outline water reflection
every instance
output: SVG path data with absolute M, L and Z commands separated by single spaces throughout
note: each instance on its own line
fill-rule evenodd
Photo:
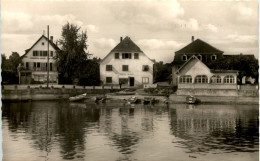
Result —
M 170 105 L 142 105 L 98 104 L 89 104 L 61 102 L 26 102 L 22 103 L 4 103 L 2 107 L 3 124 L 4 160 L 15 160 L 11 157 L 23 155 L 28 156 L 37 154 L 37 157 L 30 160 L 39 160 L 39 157 L 45 157 L 45 160 L 143 160 L 172 160 L 172 152 L 179 151 L 174 154 L 176 158 L 180 157 L 179 160 L 188 160 L 182 158 L 187 154 L 219 153 L 248 152 L 253 153 L 258 152 L 258 125 L 258 106 L 253 106 L 211 105 L 188 105 L 184 104 Z M 10 149 L 5 147 L 12 144 L 27 149 L 32 148 L 32 153 L 20 153 L 14 148 Z M 19 146 L 17 143 L 24 143 L 24 147 Z
M 182 139 L 175 142 L 175 143 L 179 143 L 183 146 L 189 149 L 189 153 L 200 152 L 207 152 L 211 150 L 221 149 L 222 151 L 229 152 L 243 151 L 247 152 L 251 152 L 258 151 L 258 122 L 257 118 L 258 108 L 251 109 L 246 106 L 242 106 L 236 107 L 228 105 L 201 105 L 197 106 L 193 105 L 175 105 L 175 108 L 170 110 L 169 114 L 170 114 L 172 134 Z

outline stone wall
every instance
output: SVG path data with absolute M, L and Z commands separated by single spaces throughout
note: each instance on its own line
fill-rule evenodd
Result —
M 26 89 L 20 89 L 8 90 L 2 89 L 2 100 L 5 101 L 17 101 L 36 100 L 52 100 L 67 99 L 71 96 L 80 95 L 78 94 L 86 93 L 90 95 L 99 95 L 112 92 L 118 91 L 118 89 L 67 89 L 63 88 L 59 89 L 51 88 L 48 89 L 44 88 L 28 88 Z

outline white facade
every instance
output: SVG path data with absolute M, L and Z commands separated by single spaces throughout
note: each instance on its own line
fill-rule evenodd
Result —
M 46 37 L 42 36 L 31 48 L 26 51 L 26 54 L 22 56 L 22 65 L 25 69 L 20 72 L 20 83 L 24 84 L 37 83 L 43 83 L 47 82 L 47 49 L 48 41 Z M 49 82 L 55 84 L 59 83 L 58 82 L 58 75 L 57 68 L 54 57 L 56 56 L 56 50 L 52 42 L 49 45 L 49 62 L 50 66 L 49 75 Z M 28 82 L 28 78 L 30 79 Z
M 112 51 L 101 61 L 100 66 L 100 78 L 104 85 L 105 84 L 119 84 L 121 81 L 123 85 L 124 84 L 131 86 L 137 86 L 145 84 L 153 84 L 153 66 L 154 62 L 150 59 L 142 52 L 125 52 L 127 51 L 122 52 Z M 111 68 L 112 65 L 112 70 Z
M 219 96 L 226 96 L 224 95 L 236 96 L 237 94 L 237 79 L 238 71 L 234 70 L 213 70 L 209 69 L 206 65 L 195 56 L 193 56 L 177 71 L 178 85 L 177 95 L 205 95 L 210 96 L 208 95 Z

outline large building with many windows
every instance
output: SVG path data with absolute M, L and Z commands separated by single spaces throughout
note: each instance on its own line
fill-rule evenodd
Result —
M 58 82 L 58 75 L 57 68 L 54 57 L 55 57 L 56 53 L 59 49 L 56 44 L 53 43 L 53 38 L 51 35 L 50 40 L 45 36 L 43 34 L 32 46 L 32 47 L 26 50 L 25 49 L 25 53 L 22 57 L 21 55 L 22 61 L 22 62 L 18 68 L 19 74 L 19 83 L 22 84 L 31 84 L 35 83 L 37 84 L 42 83 L 46 83 L 47 81 L 47 65 L 48 59 L 47 60 L 48 41 L 49 43 L 49 82 L 53 84 L 57 84 Z
M 237 79 L 238 71 L 236 70 L 214 70 L 207 67 L 197 56 L 194 55 L 188 59 L 177 71 L 176 73 L 178 82 L 178 87 L 177 94 L 180 95 L 207 95 L 221 96 L 228 95 L 232 96 L 233 95 L 237 95 Z
M 120 43 L 116 47 L 111 50 L 109 54 L 104 57 L 100 63 L 100 79 L 103 84 L 121 84 L 129 86 L 136 86 L 134 87 L 140 86 L 144 84 L 153 84 L 153 67 L 154 61 L 149 58 L 130 38 L 131 37 L 126 36 L 123 40 L 121 36 Z
M 193 56 L 195 55 L 195 56 L 205 64 L 207 64 L 217 60 L 218 59 L 223 58 L 223 54 L 224 52 L 199 39 L 194 40 L 194 38 L 192 35 L 191 42 L 191 43 L 179 50 L 175 52 L 175 54 L 174 59 L 172 63 L 172 84 L 175 86 L 179 85 L 178 84 L 177 76 L 176 74 L 177 70 Z

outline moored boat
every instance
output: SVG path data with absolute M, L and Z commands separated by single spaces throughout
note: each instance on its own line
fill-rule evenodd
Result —
M 73 102 L 78 101 L 80 101 L 86 98 L 87 94 L 88 93 L 85 93 L 83 94 L 71 97 L 69 97 L 69 100 Z
M 135 96 L 133 96 L 128 99 L 128 103 L 131 104 L 137 103 L 138 98 Z
M 155 98 L 149 97 L 144 97 L 143 102 L 143 104 L 151 104 L 155 102 Z
M 189 96 L 187 96 L 186 99 L 186 103 L 190 104 L 194 104 L 198 102 L 196 97 L 191 95 Z
M 103 103 L 107 102 L 106 101 L 106 96 L 98 96 L 100 97 L 97 96 L 95 100 L 96 103 L 102 102 Z

